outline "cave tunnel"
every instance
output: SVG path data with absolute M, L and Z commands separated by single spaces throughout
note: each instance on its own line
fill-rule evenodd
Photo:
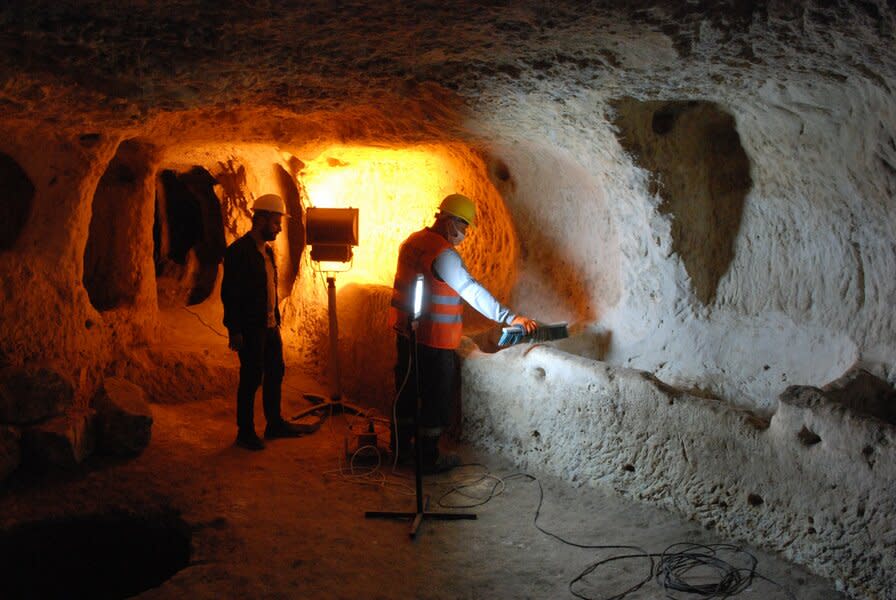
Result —
M 167 169 L 161 172 L 156 193 L 153 229 L 153 254 L 160 305 L 178 302 L 188 305 L 198 304 L 210 296 L 213 290 L 225 249 L 223 221 L 219 202 L 212 189 L 216 182 L 209 172 L 200 167 L 195 167 L 186 172 L 179 174 Z
M 0 249 L 8 249 L 13 247 L 21 232 L 30 213 L 34 194 L 34 186 L 19 165 L 8 155 L 0 154 L 0 184 L 6 191 L 6 200 L 3 204 L 3 213 L 0 219 L 2 230 L 0 230 Z
M 722 582 L 749 597 L 895 599 L 896 361 L 896 206 L 896 10 L 887 2 L 601 2 L 316 3 L 56 2 L 37 0 L 0 6 L 0 273 L 0 556 L 17 571 L 15 594 L 54 597 L 551 598 L 666 597 L 682 574 L 657 556 L 683 561 L 708 550 Z M 390 324 L 399 247 L 432 222 L 442 199 L 453 192 L 472 198 L 478 215 L 456 250 L 469 273 L 509 315 L 498 323 L 450 294 L 437 296 L 455 343 L 440 349 L 440 395 L 444 410 L 408 439 L 393 434 L 397 396 L 419 387 L 398 357 L 413 358 Z M 273 252 L 279 325 L 265 321 L 263 350 L 248 349 L 225 328 L 222 292 L 226 249 L 252 231 L 252 203 L 268 193 L 284 200 L 282 230 L 266 242 Z M 347 263 L 314 261 L 307 217 L 310 208 L 358 209 L 358 240 Z M 241 362 L 262 351 L 275 363 L 281 345 L 285 375 L 269 362 L 250 420 L 259 440 L 250 453 L 236 417 Z M 478 519 L 417 520 L 422 538 L 408 544 L 406 524 L 364 519 L 365 514 L 411 509 L 425 489 L 432 510 L 477 514 Z M 648 554 L 582 565 L 581 545 L 643 547 Z M 512 345 L 498 344 L 512 314 L 538 320 L 539 333 Z M 401 450 L 410 439 L 425 451 L 428 469 L 459 467 L 420 475 Z M 441 229 L 431 241 L 443 253 L 455 234 Z

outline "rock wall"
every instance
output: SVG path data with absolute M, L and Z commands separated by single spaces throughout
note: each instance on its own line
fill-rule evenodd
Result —
M 699 397 L 667 386 L 648 373 L 614 366 L 568 353 L 547 345 L 521 345 L 493 354 L 483 354 L 470 342 L 463 352 L 464 435 L 489 449 L 509 455 L 522 468 L 539 468 L 583 485 L 610 487 L 624 495 L 670 509 L 733 538 L 762 545 L 835 580 L 840 588 L 859 598 L 893 598 L 896 518 L 893 490 L 896 461 L 896 427 L 891 423 L 855 412 L 838 401 L 836 394 L 796 386 L 784 393 L 771 420 L 711 398 Z M 890 408 L 895 393 L 889 388 Z M 862 395 L 854 388 L 847 395 Z
M 36 362 L 65 365 L 65 372 L 76 372 L 108 359 L 109 339 L 120 324 L 116 322 L 105 324 L 91 305 L 83 283 L 83 259 L 90 219 L 90 199 L 117 146 L 115 139 L 100 141 L 64 133 L 52 128 L 34 127 L 33 123 L 21 123 L 16 127 L 7 125 L 4 129 L 4 150 L 29 177 L 35 188 L 31 213 L 18 238 L 11 248 L 0 253 L 0 271 L 3 275 L 4 299 L 0 308 L 0 320 L 3 324 L 3 352 L 11 363 L 20 364 Z M 36 153 L 31 150 L 37 138 L 55 150 L 48 153 Z

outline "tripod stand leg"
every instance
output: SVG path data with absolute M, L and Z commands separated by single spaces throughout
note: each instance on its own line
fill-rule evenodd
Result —
M 340 413 L 361 414 L 365 410 L 360 407 L 346 402 L 342 392 L 341 381 L 341 368 L 339 359 L 338 340 L 338 322 L 335 281 L 335 275 L 330 273 L 327 277 L 327 286 L 330 360 L 328 364 L 329 398 L 314 394 L 303 394 L 303 398 L 315 405 L 301 411 L 291 418 L 297 420 L 310 414 L 319 412 L 319 421 L 314 425 L 318 425 L 329 415 Z
M 415 538 L 418 530 L 423 521 L 424 513 L 416 513 L 415 517 L 412 523 L 409 535 L 412 539 Z
M 413 519 L 409 534 L 411 539 L 415 539 L 420 527 L 425 519 L 446 520 L 476 520 L 478 515 L 467 513 L 449 513 L 429 512 L 429 496 L 423 494 L 422 471 L 422 460 L 421 427 L 420 423 L 422 404 L 416 360 L 416 328 L 412 322 L 410 343 L 411 350 L 414 354 L 414 380 L 416 392 L 416 404 L 414 414 L 415 448 L 414 454 L 415 460 L 415 490 L 416 512 L 366 511 L 365 518 Z
M 365 512 L 365 518 L 379 518 L 408 520 L 412 520 L 409 537 L 414 540 L 425 519 L 452 521 L 457 520 L 476 520 L 478 515 L 469 513 L 448 513 L 432 512 L 423 510 L 416 512 L 369 511 Z M 429 497 L 427 495 L 425 503 L 428 506 Z

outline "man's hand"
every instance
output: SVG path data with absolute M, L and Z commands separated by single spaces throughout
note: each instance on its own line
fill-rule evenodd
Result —
M 531 334 L 537 329 L 537 325 L 536 321 L 522 315 L 518 315 L 512 320 L 511 325 L 517 326 L 522 326 L 527 334 Z
M 238 352 L 242 348 L 243 342 L 243 337 L 241 333 L 229 333 L 229 347 L 230 349 Z

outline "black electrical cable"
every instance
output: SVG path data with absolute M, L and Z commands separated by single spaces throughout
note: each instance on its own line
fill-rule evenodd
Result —
M 657 570 L 657 580 L 665 589 L 699 595 L 705 598 L 726 598 L 744 591 L 752 581 L 758 561 L 753 555 L 736 546 L 726 544 L 710 545 L 679 543 L 671 546 L 664 551 Z M 686 579 L 697 568 L 716 572 L 718 579 L 716 583 L 693 584 Z M 726 552 L 748 559 L 749 567 L 738 568 L 718 556 L 719 552 Z M 705 573 L 699 576 L 705 579 Z
M 788 597 L 793 598 L 792 594 L 781 586 L 757 573 L 755 569 L 757 561 L 753 555 L 738 547 L 727 544 L 706 545 L 682 543 L 670 545 L 662 554 L 650 554 L 659 557 L 655 570 L 656 583 L 664 589 L 666 599 L 675 600 L 679 597 L 672 592 L 678 592 L 709 599 L 723 599 L 732 597 L 746 590 L 752 583 L 755 578 L 763 579 L 779 587 Z M 619 555 L 593 563 L 571 582 L 570 591 L 578 598 L 592 598 L 574 590 L 573 586 L 586 578 L 601 567 L 615 561 L 641 558 L 645 555 Z M 737 567 L 719 556 L 719 552 L 729 552 L 735 556 L 746 559 L 750 567 Z M 601 600 L 621 600 L 647 582 L 643 580 L 639 585 L 610 598 Z M 691 575 L 705 583 L 693 583 L 688 580 Z M 692 574 L 696 569 L 701 569 L 700 573 Z
M 196 312 L 191 310 L 183 305 L 182 309 L 196 317 L 204 326 L 213 332 L 217 335 L 224 338 L 228 338 L 228 336 L 222 333 L 212 326 L 205 321 L 201 315 Z
M 487 470 L 483 473 L 480 473 L 476 479 L 471 481 L 466 481 L 455 486 L 443 493 L 439 498 L 437 502 L 441 508 L 458 509 L 466 509 L 473 508 L 484 505 L 503 492 L 504 488 L 504 480 L 489 474 L 486 467 L 478 463 L 467 463 L 455 467 L 455 472 L 460 469 L 470 467 L 481 467 Z M 486 479 L 492 479 L 491 489 L 484 495 L 476 496 L 465 491 L 478 485 Z M 473 500 L 475 502 L 462 504 L 446 502 L 446 498 L 454 494 L 460 495 Z
M 584 571 L 569 583 L 568 589 L 575 597 L 586 600 L 591 599 L 575 590 L 574 586 L 597 568 L 601 563 L 633 558 L 646 558 L 650 564 L 649 571 L 645 577 L 627 590 L 619 594 L 609 597 L 603 600 L 621 600 L 642 587 L 653 578 L 655 566 L 654 555 L 639 547 L 626 545 L 606 545 L 584 544 L 571 541 L 545 529 L 538 523 L 544 499 L 544 493 L 542 484 L 535 476 L 519 472 L 504 479 L 523 477 L 538 484 L 539 494 L 539 500 L 533 520 L 534 527 L 544 534 L 566 545 L 582 549 L 619 550 L 634 550 L 636 554 L 617 556 L 595 564 Z
M 572 595 L 583 600 L 623 600 L 637 591 L 654 578 L 668 600 L 679 600 L 678 592 L 712 600 L 730 598 L 746 590 L 756 580 L 766 581 L 780 590 L 791 600 L 795 600 L 794 594 L 780 584 L 756 571 L 758 560 L 749 552 L 737 546 L 729 544 L 715 544 L 709 545 L 681 542 L 670 545 L 661 553 L 650 553 L 638 546 L 585 544 L 568 540 L 542 527 L 538 522 L 544 502 L 544 491 L 541 482 L 534 476 L 524 473 L 516 473 L 503 478 L 497 478 L 487 496 L 470 505 L 443 504 L 443 500 L 449 495 L 455 493 L 464 494 L 464 488 L 476 485 L 489 475 L 485 472 L 474 482 L 456 486 L 445 493 L 439 500 L 439 505 L 454 508 L 468 508 L 485 504 L 499 494 L 495 492 L 503 482 L 514 479 L 524 479 L 537 483 L 539 491 L 539 498 L 532 525 L 542 533 L 565 545 L 577 548 L 595 550 L 633 550 L 633 553 L 615 555 L 591 564 L 569 583 L 568 588 Z M 612 596 L 598 598 L 586 595 L 581 588 L 586 585 L 588 576 L 607 564 L 627 560 L 650 561 L 649 570 L 645 576 L 629 588 Z M 732 564 L 733 559 L 746 565 L 738 567 Z
M 394 474 L 398 463 L 399 448 L 398 431 L 397 406 L 403 392 L 409 379 L 412 368 L 418 368 L 416 362 L 416 343 L 415 343 L 413 356 L 409 351 L 405 375 L 397 391 L 392 406 L 392 421 L 390 425 L 390 435 L 393 436 L 392 442 L 393 460 L 393 464 L 392 469 Z

